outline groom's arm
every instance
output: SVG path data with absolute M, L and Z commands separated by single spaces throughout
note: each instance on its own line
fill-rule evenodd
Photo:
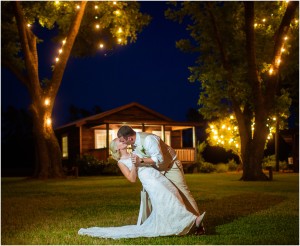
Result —
M 133 163 L 136 167 L 155 167 L 156 169 L 155 162 L 150 158 L 144 158 L 137 155 L 133 155 L 131 158 Z
M 138 157 L 136 158 L 136 162 L 138 166 L 151 166 L 155 168 L 158 168 L 159 166 L 163 161 L 163 157 L 160 145 L 160 141 L 159 137 L 152 135 L 150 135 L 146 137 L 144 144 L 144 149 L 145 149 L 148 156 L 151 156 L 148 158 L 144 158 Z

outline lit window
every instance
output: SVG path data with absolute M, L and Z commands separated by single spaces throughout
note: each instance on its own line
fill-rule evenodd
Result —
M 106 143 L 106 130 L 95 130 L 95 149 L 103 148 L 107 148 Z M 115 131 L 113 130 L 109 130 L 109 142 L 113 140 L 116 136 Z
M 64 158 L 68 158 L 68 138 L 69 137 L 65 136 L 63 137 L 62 138 L 62 157 Z

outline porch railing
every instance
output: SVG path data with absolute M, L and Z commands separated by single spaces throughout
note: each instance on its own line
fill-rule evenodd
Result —
M 176 153 L 177 153 L 177 157 L 180 161 L 184 163 L 195 162 L 195 149 L 193 148 L 187 148 L 183 149 L 175 149 Z M 105 148 L 101 148 L 103 149 L 92 149 L 86 152 L 86 154 L 90 154 L 96 157 L 97 159 L 106 161 L 108 157 L 107 154 L 107 152 Z
M 177 157 L 180 161 L 184 163 L 185 162 L 195 162 L 195 149 L 193 148 L 187 148 L 185 149 L 175 149 L 176 153 L 177 153 Z

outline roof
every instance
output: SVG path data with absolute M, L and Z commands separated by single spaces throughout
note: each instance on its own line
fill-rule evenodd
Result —
M 78 126 L 83 125 L 87 123 L 106 122 L 126 121 L 135 122 L 139 122 L 143 121 L 150 122 L 164 122 L 175 123 L 173 120 L 159 113 L 136 102 L 130 103 L 101 113 L 84 118 L 80 119 L 58 127 L 56 130 L 67 127 L 72 126 Z

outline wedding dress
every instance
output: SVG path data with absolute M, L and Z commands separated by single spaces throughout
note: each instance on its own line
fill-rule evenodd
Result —
M 176 187 L 163 175 L 157 169 L 146 167 L 138 167 L 138 176 L 144 188 L 149 195 L 152 206 L 152 211 L 149 217 L 145 220 L 143 224 L 119 226 L 120 227 L 99 227 L 81 228 L 78 232 L 79 235 L 88 235 L 93 237 L 110 238 L 115 239 L 126 238 L 149 237 L 153 237 L 173 235 L 185 235 L 193 228 L 197 216 L 186 210 L 184 203 Z M 131 158 L 121 159 L 122 163 L 131 169 L 132 165 Z

